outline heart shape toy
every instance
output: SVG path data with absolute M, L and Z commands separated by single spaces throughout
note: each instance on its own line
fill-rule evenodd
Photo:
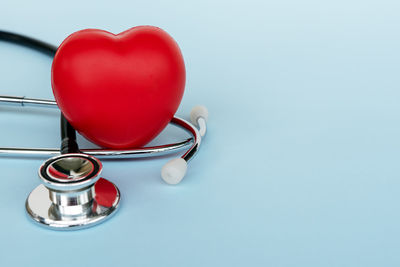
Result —
M 58 105 L 65 117 L 80 134 L 99 146 L 117 149 L 139 147 L 145 145 L 160 133 L 170 121 L 178 108 L 184 92 L 185 82 L 185 69 L 183 57 L 177 43 L 166 32 L 159 28 L 151 26 L 138 26 L 116 35 L 102 30 L 90 29 L 75 32 L 64 40 L 57 51 L 52 64 L 52 86 L 54 95 Z

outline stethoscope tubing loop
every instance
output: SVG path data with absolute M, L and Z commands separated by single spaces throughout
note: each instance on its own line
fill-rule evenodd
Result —
M 121 149 L 117 150 L 113 149 L 81 149 L 81 152 L 93 156 L 103 159 L 118 158 L 143 158 L 167 155 L 172 153 L 176 153 L 188 147 L 189 148 L 182 157 L 187 163 L 198 151 L 201 141 L 201 136 L 199 130 L 192 124 L 185 120 L 178 117 L 173 117 L 171 123 L 187 131 L 192 137 L 180 142 L 156 146 L 133 149 Z M 0 156 L 14 156 L 37 157 L 42 157 L 55 156 L 60 154 L 60 150 L 55 148 L 30 148 L 8 147 L 0 147 Z M 26 106 L 46 108 L 58 108 L 57 104 L 54 100 L 36 99 L 23 97 L 7 96 L 0 96 L 0 104 L 7 104 L 15 106 L 28 107 Z M 206 124 L 200 124 L 200 131 L 205 131 Z

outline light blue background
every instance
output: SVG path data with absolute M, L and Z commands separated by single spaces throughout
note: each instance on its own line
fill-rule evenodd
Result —
M 116 183 L 121 189 L 123 198 L 120 211 L 112 220 L 91 229 L 73 232 L 58 232 L 42 229 L 31 223 L 25 215 L 24 202 L 30 191 L 40 183 L 35 174 L 42 161 L 37 159 L 21 160 L 10 158 L 0 160 L 0 266 L 308 266 L 400 266 L 400 216 L 399 212 L 400 186 L 400 86 L 400 36 L 400 4 L 396 0 L 276 1 L 91 1 L 4 1 L 0 3 L 0 28 L 30 35 L 57 45 L 69 34 L 83 28 L 100 28 L 117 33 L 133 26 L 147 24 L 160 26 L 170 33 L 181 46 L 187 66 L 187 88 L 178 114 L 187 118 L 192 106 L 201 103 L 210 108 L 209 131 L 199 154 L 190 164 L 187 176 L 179 186 L 167 186 L 160 178 L 160 168 L 170 158 L 159 158 L 154 160 L 104 161 L 104 176 Z M 0 43 L 0 94 L 51 98 L 50 75 L 51 59 L 39 53 L 10 44 Z M 19 109 L 0 106 L 0 145 L 57 147 L 59 143 L 58 113 L 30 109 L 17 113 Z M 173 140 L 164 134 L 155 143 Z

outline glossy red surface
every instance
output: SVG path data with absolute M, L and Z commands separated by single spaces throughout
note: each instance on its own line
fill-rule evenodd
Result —
M 95 199 L 97 203 L 98 204 L 105 207 L 112 207 L 117 198 L 118 192 L 114 185 L 106 179 L 101 178 L 95 183 L 94 187 L 95 191 Z
M 52 65 L 52 82 L 53 92 L 58 105 L 66 118 L 81 134 L 91 141 L 103 147 L 116 148 L 130 148 L 143 146 L 159 134 L 172 118 L 178 108 L 184 92 L 185 82 L 185 69 L 183 57 L 177 43 L 166 32 L 159 28 L 151 26 L 138 26 L 116 35 L 102 30 L 89 29 L 76 32 L 65 39 L 58 49 Z

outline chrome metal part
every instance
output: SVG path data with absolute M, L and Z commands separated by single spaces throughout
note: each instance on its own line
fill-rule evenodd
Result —
M 176 153 L 186 148 L 193 143 L 193 138 L 189 138 L 183 141 L 171 144 L 149 147 L 134 149 L 121 150 L 105 149 L 81 149 L 81 152 L 93 156 L 95 156 L 101 159 L 118 158 L 135 158 L 152 157 L 166 155 L 173 153 Z M 48 157 L 60 155 L 60 150 L 55 148 L 28 148 L 6 147 L 0 147 L 0 156 L 13 156 L 36 157 Z
M 195 146 L 195 138 L 193 137 L 180 142 L 157 146 L 123 150 L 101 149 L 80 149 L 83 153 L 101 158 L 101 159 L 108 158 L 138 158 L 160 156 L 178 152 L 190 146 Z M 0 147 L 0 156 L 14 156 L 37 157 L 46 157 L 59 155 L 60 152 L 58 148 L 29 148 L 7 147 Z M 0 103 L 5 104 L 10 104 L 18 106 L 31 106 L 35 107 L 58 108 L 57 104 L 54 100 L 36 99 L 23 97 L 5 96 L 0 96 Z M 196 132 L 197 130 L 192 124 L 178 117 L 174 117 L 171 122 L 173 124 L 182 128 L 192 134 Z
M 112 183 L 105 179 L 100 177 L 102 169 L 102 165 L 100 161 L 93 156 L 77 153 L 75 154 L 64 154 L 51 158 L 42 164 L 39 170 L 39 177 L 42 183 L 30 193 L 26 201 L 26 210 L 30 217 L 36 222 L 42 225 L 58 230 L 72 230 L 79 229 L 91 226 L 103 221 L 113 215 L 117 209 L 120 201 L 120 193 L 117 187 Z

